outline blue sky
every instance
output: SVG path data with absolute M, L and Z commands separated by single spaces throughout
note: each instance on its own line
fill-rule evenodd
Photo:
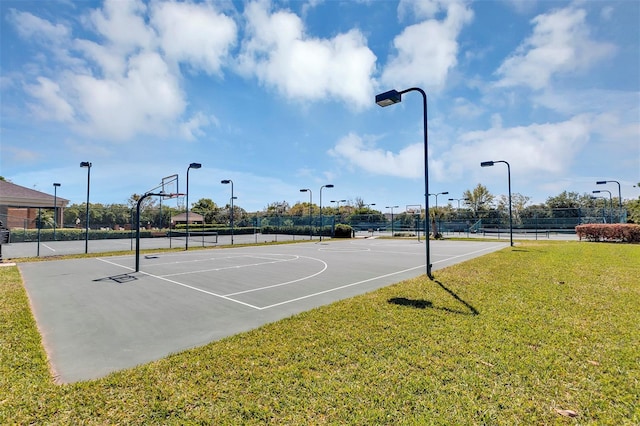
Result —
M 604 188 L 617 195 L 617 184 L 595 185 L 596 180 L 619 180 L 623 199 L 639 197 L 640 174 L 640 1 L 583 1 L 565 2 L 528 0 L 464 1 L 255 1 L 246 2 L 100 1 L 0 1 L 1 175 L 15 183 L 53 194 L 53 182 L 62 183 L 57 195 L 78 204 L 86 199 L 86 170 L 79 167 L 81 161 L 91 161 L 91 202 L 124 203 L 132 193 L 142 193 L 158 185 L 163 177 L 177 173 L 184 193 L 188 164 L 200 161 L 202 169 L 189 171 L 190 202 L 209 197 L 222 207 L 229 202 L 230 188 L 219 181 L 233 179 L 236 204 L 252 212 L 271 203 L 309 201 L 299 188 L 311 188 L 316 205 L 321 185 L 336 185 L 323 191 L 323 201 L 360 198 L 384 211 L 388 205 L 424 204 L 422 98 L 417 92 L 406 93 L 401 103 L 383 109 L 374 103 L 375 94 L 392 89 L 422 88 L 428 96 L 429 193 L 450 192 L 439 197 L 439 206 L 482 183 L 495 195 L 507 194 L 506 167 L 480 168 L 480 161 L 503 160 L 511 164 L 512 191 L 539 203 L 566 190 L 581 193 Z

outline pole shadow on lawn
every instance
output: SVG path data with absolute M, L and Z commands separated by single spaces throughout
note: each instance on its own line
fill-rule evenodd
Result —
M 410 299 L 402 297 L 396 297 L 388 299 L 388 303 L 420 309 L 431 308 L 464 315 L 479 315 L 479 311 L 462 299 L 454 292 L 438 280 L 434 280 L 435 283 L 448 293 L 456 300 L 462 304 L 468 310 L 461 310 L 444 307 L 435 307 L 431 301 L 422 299 Z

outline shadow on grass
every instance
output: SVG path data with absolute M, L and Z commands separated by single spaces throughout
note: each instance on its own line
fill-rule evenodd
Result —
M 444 307 L 437 307 L 433 305 L 433 302 L 421 299 L 409 299 L 402 297 L 395 297 L 388 300 L 388 303 L 419 309 L 424 309 L 428 308 L 441 310 L 443 311 L 465 315 L 479 315 L 479 311 L 474 307 L 462 299 L 454 292 L 438 280 L 433 280 L 437 284 L 457 301 L 463 305 L 467 310 L 461 310 Z
M 419 300 L 409 299 L 402 297 L 396 297 L 388 300 L 388 303 L 420 309 L 433 308 L 433 302 L 426 300 Z

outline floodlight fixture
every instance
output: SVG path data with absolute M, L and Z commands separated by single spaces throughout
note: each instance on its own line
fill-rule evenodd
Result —
M 401 93 L 396 90 L 391 90 L 375 96 L 375 101 L 379 106 L 384 107 L 395 104 L 401 102 Z

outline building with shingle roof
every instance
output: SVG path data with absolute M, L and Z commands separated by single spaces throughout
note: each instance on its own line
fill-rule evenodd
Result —
M 204 217 L 197 213 L 189 211 L 189 224 L 193 224 L 198 223 L 202 224 L 204 221 Z M 187 218 L 185 213 L 181 213 L 171 217 L 172 224 L 186 224 Z
M 0 219 L 7 228 L 35 228 L 39 209 L 54 209 L 54 202 L 57 207 L 57 223 L 62 223 L 64 209 L 70 201 L 61 197 L 39 191 L 15 184 L 11 182 L 0 180 Z

